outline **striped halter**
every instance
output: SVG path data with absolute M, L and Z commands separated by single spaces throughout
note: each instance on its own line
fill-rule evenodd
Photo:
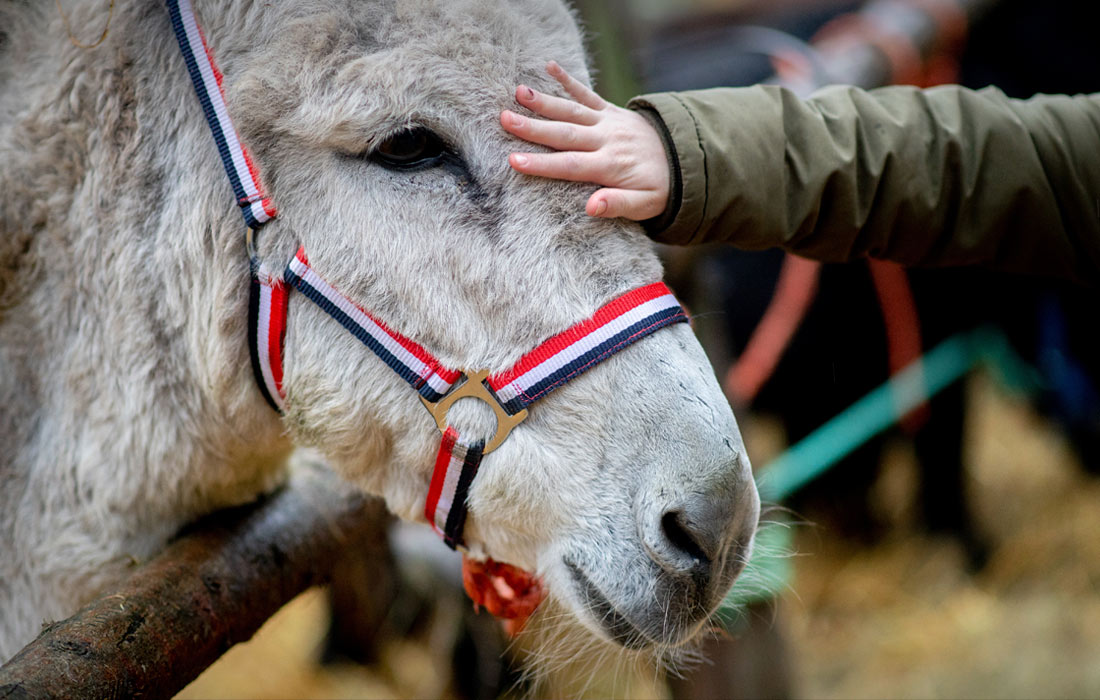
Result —
M 280 414 L 285 408 L 282 355 L 290 288 L 298 290 L 355 336 L 414 389 L 433 416 L 443 436 L 425 504 L 425 518 L 451 548 L 460 547 L 467 509 L 466 498 L 482 457 L 500 445 L 512 429 L 526 418 L 530 404 L 632 343 L 665 326 L 688 320 L 685 312 L 665 285 L 659 282 L 635 289 L 601 307 L 592 317 L 544 341 L 509 370 L 499 373 L 459 371 L 445 367 L 420 345 L 398 333 L 327 283 L 311 266 L 301 247 L 279 276 L 261 264 L 252 245 L 254 232 L 278 214 L 260 186 L 258 174 L 228 115 L 221 86 L 222 79 L 195 18 L 190 0 L 166 0 L 177 40 L 248 229 L 247 244 L 250 260 L 249 344 L 252 366 L 262 395 Z M 446 420 L 448 409 L 461 398 L 478 398 L 492 407 L 497 419 L 496 434 L 489 439 L 464 439 Z

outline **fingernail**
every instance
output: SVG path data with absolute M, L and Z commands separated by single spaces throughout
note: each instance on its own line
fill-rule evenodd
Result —
M 594 213 L 594 216 L 601 216 L 607 211 L 608 205 L 606 200 L 601 199 L 597 201 Z
M 534 100 L 534 93 L 532 89 L 526 86 L 521 86 L 521 94 L 524 100 Z
M 522 166 L 526 166 L 529 160 L 526 155 L 518 154 L 514 154 L 513 159 L 516 165 Z
M 510 122 L 513 126 L 517 127 L 521 126 L 523 122 L 523 118 L 519 115 L 514 113 L 509 113 Z

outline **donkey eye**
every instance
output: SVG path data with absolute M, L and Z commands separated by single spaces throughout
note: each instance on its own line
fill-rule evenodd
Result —
M 395 168 L 408 168 L 431 165 L 438 161 L 447 149 L 441 139 L 429 130 L 421 127 L 417 127 L 399 132 L 382 141 L 371 153 L 371 157 L 385 166 Z

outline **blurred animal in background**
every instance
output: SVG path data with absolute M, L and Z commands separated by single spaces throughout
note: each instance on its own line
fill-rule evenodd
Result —
M 678 305 L 646 310 L 662 268 L 638 225 L 583 216 L 584 185 L 520 178 L 505 162 L 512 143 L 496 122 L 518 82 L 553 91 L 543 70 L 547 55 L 586 77 L 580 32 L 570 11 L 558 0 L 511 2 L 196 2 L 200 26 L 157 3 L 82 1 L 59 5 L 1 0 L 0 13 L 0 443 L 0 660 L 33 638 L 43 621 L 63 618 L 160 550 L 184 524 L 210 511 L 251 500 L 283 481 L 285 459 L 297 445 L 315 448 L 340 476 L 383 498 L 397 516 L 423 523 L 443 426 L 467 435 L 494 436 L 494 398 L 456 403 L 440 427 L 418 399 L 483 370 L 491 382 L 536 347 L 628 293 L 637 322 L 663 329 L 632 345 L 612 333 L 599 341 L 620 352 L 547 396 L 482 465 L 448 482 L 470 505 L 462 539 L 471 560 L 497 559 L 538 575 L 550 594 L 527 627 L 551 664 L 555 654 L 595 659 L 628 652 L 672 659 L 704 627 L 749 556 L 757 523 L 758 499 L 734 417 Z M 424 358 L 424 369 L 403 374 L 346 320 L 384 331 L 388 356 Z M 257 276 L 252 314 L 268 320 L 259 357 L 249 355 L 250 268 Z M 82 44 L 71 35 L 77 28 L 110 25 L 99 43 Z M 222 167 L 253 186 L 233 198 Z M 189 78 L 197 75 L 208 88 L 199 105 Z M 562 382 L 517 386 L 538 396 Z M 223 132 L 214 145 L 202 107 Z M 271 221 L 246 241 L 241 212 L 252 227 Z M 341 290 L 316 303 L 321 287 Z M 251 155 L 231 147 L 237 133 Z

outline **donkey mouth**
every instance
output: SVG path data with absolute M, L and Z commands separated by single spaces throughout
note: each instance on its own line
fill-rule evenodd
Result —
M 623 614 L 617 610 L 607 598 L 575 562 L 563 557 L 563 562 L 577 585 L 577 589 L 588 611 L 613 641 L 629 649 L 641 649 L 651 645 L 653 641 Z

